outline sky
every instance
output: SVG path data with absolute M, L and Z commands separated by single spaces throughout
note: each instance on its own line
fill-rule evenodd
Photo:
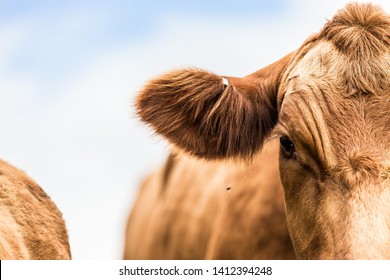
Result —
M 63 214 L 69 233 L 73 259 L 120 259 L 122 255 L 126 220 L 137 193 L 139 183 L 151 172 L 161 165 L 169 151 L 169 145 L 139 122 L 134 115 L 132 100 L 147 80 L 168 70 L 190 66 L 200 67 L 222 75 L 243 76 L 260 69 L 299 47 L 306 38 L 320 29 L 347 1 L 269 0 L 181 1 L 177 0 L 155 1 L 130 0 L 92 1 L 52 1 L 0 0 L 0 158 L 23 170 L 37 182 L 51 197 Z M 390 13 L 390 1 L 374 1 Z

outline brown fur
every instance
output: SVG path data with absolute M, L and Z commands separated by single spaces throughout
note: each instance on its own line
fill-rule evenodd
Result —
M 164 169 L 170 174 L 154 173 L 144 185 L 129 219 L 125 254 L 125 258 L 215 258 L 219 259 L 260 258 L 293 258 L 289 235 L 298 258 L 311 259 L 390 259 L 390 133 L 390 18 L 379 8 L 370 4 L 349 4 L 329 21 L 320 32 L 306 40 L 301 48 L 275 63 L 243 78 L 229 78 L 230 85 L 225 89 L 221 77 L 201 70 L 186 70 L 170 73 L 149 83 L 137 99 L 137 108 L 141 119 L 179 148 L 178 161 Z M 209 160 L 227 158 L 253 159 L 244 163 Z M 182 151 L 209 161 L 199 161 L 182 155 Z M 279 159 L 276 145 L 278 137 L 282 138 Z M 260 149 L 269 134 L 274 137 Z M 284 190 L 285 210 L 282 201 L 281 184 Z M 162 192 L 161 176 L 167 184 Z M 231 189 L 231 193 L 223 193 L 225 189 Z M 284 226 L 286 218 L 289 231 Z
M 339 11 L 333 18 L 332 20 L 328 22 L 320 33 L 320 37 L 323 37 L 330 41 L 344 54 L 351 57 L 354 60 L 358 60 L 375 57 L 383 53 L 387 52 L 390 47 L 390 32 L 389 28 L 390 24 L 390 20 L 388 16 L 384 14 L 380 7 L 369 4 L 365 4 L 349 3 L 344 9 Z
M 0 163 L 0 259 L 39 259 L 43 260 L 60 259 L 70 259 L 71 255 L 66 228 L 60 212 L 44 191 L 31 179 L 22 172 L 1 160 Z
M 278 145 L 275 141 L 265 146 L 262 154 L 256 156 L 253 164 L 249 166 L 242 166 L 237 169 L 236 163 L 204 162 L 181 155 L 176 158 L 174 168 L 164 186 L 161 179 L 166 178 L 166 167 L 150 176 L 143 184 L 128 222 L 125 254 L 124 259 L 294 259 L 294 251 L 288 234 L 283 202 L 283 195 L 278 174 Z M 261 162 L 268 162 L 265 167 Z M 230 185 L 231 191 L 226 190 Z
M 383 13 L 380 7 L 369 4 L 363 4 L 351 3 L 338 13 L 332 20 L 328 22 L 320 33 L 319 38 L 323 38 L 330 41 L 340 52 L 340 59 L 344 60 L 344 64 L 342 69 L 335 69 L 343 79 L 344 83 L 348 84 L 347 93 L 351 94 L 362 93 L 380 94 L 384 92 L 387 93 L 390 86 L 390 77 L 383 72 L 384 68 L 390 65 L 389 53 L 390 45 L 390 19 L 388 15 Z
M 274 126 L 277 112 L 275 99 L 277 86 L 275 81 L 279 76 L 275 69 L 282 71 L 285 59 L 275 65 L 257 72 L 244 79 L 226 77 L 230 84 L 226 87 L 222 82 L 222 77 L 199 69 L 186 69 L 173 71 L 149 82 L 138 97 L 136 101 L 137 112 L 143 121 L 150 124 L 154 130 L 174 143 L 178 147 L 196 156 L 211 159 L 230 157 L 250 157 L 260 149 L 265 138 Z M 186 130 L 180 129 L 184 126 L 188 127 Z M 269 71 L 270 67 L 274 71 Z

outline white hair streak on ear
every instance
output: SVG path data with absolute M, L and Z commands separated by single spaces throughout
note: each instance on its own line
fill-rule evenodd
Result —
M 229 80 L 226 78 L 222 77 L 222 81 L 225 89 L 229 84 Z

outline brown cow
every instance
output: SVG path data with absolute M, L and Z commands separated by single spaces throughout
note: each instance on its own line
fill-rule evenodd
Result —
M 43 190 L 30 178 L 21 171 L 3 161 L 0 161 L 0 259 L 42 259 L 46 260 L 53 259 L 70 259 L 71 255 L 66 228 L 61 214 L 55 205 Z
M 223 77 L 198 69 L 187 69 L 170 72 L 149 82 L 137 98 L 136 105 L 140 118 L 175 146 L 164 168 L 151 176 L 143 184 L 129 219 L 126 239 L 125 258 L 242 259 L 264 258 L 269 259 L 289 258 L 318 259 L 390 259 L 390 18 L 379 7 L 368 4 L 349 4 L 329 21 L 318 34 L 311 37 L 297 50 L 271 65 L 243 78 Z

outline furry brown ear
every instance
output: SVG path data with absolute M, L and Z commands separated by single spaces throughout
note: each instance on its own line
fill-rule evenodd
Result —
M 286 63 L 277 62 L 244 78 L 223 77 L 200 69 L 187 69 L 172 71 L 149 82 L 138 96 L 136 102 L 137 113 L 142 120 L 147 123 L 158 133 L 183 150 L 198 157 L 210 159 L 218 159 L 230 157 L 248 158 L 260 149 L 266 137 L 274 126 L 277 120 L 276 100 L 279 76 Z

